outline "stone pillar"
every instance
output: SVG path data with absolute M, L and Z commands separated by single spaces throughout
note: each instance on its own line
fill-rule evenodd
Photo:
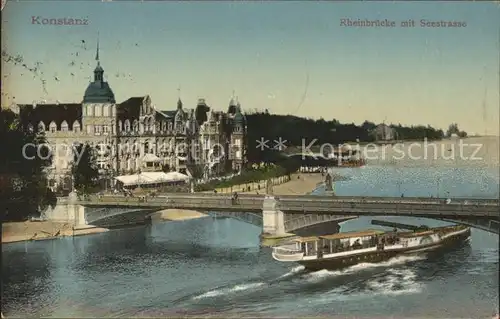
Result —
M 284 222 L 284 213 L 276 208 L 277 200 L 272 196 L 266 196 L 263 202 L 263 233 L 269 234 L 274 236 L 285 235 Z
M 69 198 L 67 206 L 68 213 L 74 216 L 74 227 L 77 228 L 88 227 L 87 224 L 85 216 L 85 207 L 76 203 L 77 199 L 77 194 L 73 192 L 69 194 Z

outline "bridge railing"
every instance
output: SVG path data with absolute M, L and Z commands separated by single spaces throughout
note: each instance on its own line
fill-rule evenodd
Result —
M 339 220 L 342 217 L 338 215 L 316 214 L 309 214 L 287 220 L 284 223 L 285 231 L 287 232 L 295 230 L 301 228 L 329 221 Z
M 421 205 L 418 203 L 408 204 L 410 203 L 374 203 L 336 202 L 318 201 L 300 202 L 290 201 L 286 202 L 280 201 L 276 208 L 286 212 L 319 213 L 336 213 L 334 214 L 342 213 L 354 215 L 357 213 L 378 215 L 376 214 L 388 215 L 396 213 L 399 214 L 403 213 L 408 215 L 419 214 L 441 215 L 441 214 L 461 216 L 478 216 L 499 218 L 498 205 L 476 205 L 454 204 L 437 204 Z

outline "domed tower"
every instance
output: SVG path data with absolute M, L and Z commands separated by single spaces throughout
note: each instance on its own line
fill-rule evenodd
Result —
M 246 135 L 246 118 L 242 112 L 240 103 L 236 100 L 235 111 L 232 121 L 231 147 L 232 149 L 231 156 L 232 154 L 232 168 L 236 171 L 241 172 L 242 168 L 245 163 L 246 155 L 246 147 L 245 143 Z
M 116 102 L 114 94 L 108 83 L 104 79 L 104 70 L 100 64 L 99 55 L 99 41 L 97 47 L 96 57 L 97 65 L 94 71 L 94 81 L 90 83 L 85 91 L 83 99 L 83 103 L 99 103 L 101 104 L 110 103 L 114 104 Z
M 85 91 L 82 102 L 82 131 L 88 136 L 92 136 L 95 142 L 108 144 L 114 142 L 117 137 L 117 128 L 116 103 L 114 94 L 108 83 L 104 79 L 104 70 L 100 64 L 99 53 L 99 38 L 97 42 L 95 59 L 97 64 L 94 70 L 94 74 L 93 81 L 89 83 Z M 112 155 L 99 155 L 97 159 L 97 164 L 101 167 L 112 167 L 117 170 L 118 164 L 118 156 Z

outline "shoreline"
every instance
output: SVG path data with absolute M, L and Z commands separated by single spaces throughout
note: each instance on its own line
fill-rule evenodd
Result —
M 91 226 L 83 228 L 75 228 L 73 224 L 53 221 L 25 221 L 23 222 L 10 222 L 2 223 L 2 236 L 1 243 L 5 244 L 21 242 L 36 241 L 52 240 L 65 237 L 73 237 L 100 233 L 109 231 L 108 229 Z
M 2 234 L 1 243 L 4 244 L 33 241 L 52 240 L 65 237 L 72 237 L 102 233 L 109 231 L 109 229 L 90 226 L 86 228 L 75 228 L 73 224 L 53 221 L 25 221 L 23 222 L 8 222 L 2 223 Z M 292 175 L 291 180 L 281 184 L 272 186 L 274 195 L 302 195 L 307 194 L 315 190 L 319 184 L 323 182 L 325 177 L 318 173 L 297 173 Z M 161 221 L 165 222 L 172 221 L 183 221 L 198 218 L 202 218 L 209 215 L 197 211 L 177 209 L 170 209 L 157 212 L 152 218 L 153 221 Z M 249 192 L 244 192 L 244 194 L 255 194 L 259 192 L 254 190 Z

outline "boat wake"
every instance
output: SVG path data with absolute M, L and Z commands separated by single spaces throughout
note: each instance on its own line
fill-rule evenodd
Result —
M 396 269 L 391 267 L 425 259 L 423 256 L 399 256 L 382 263 L 363 263 L 355 265 L 340 271 L 334 271 L 322 270 L 313 272 L 309 272 L 302 266 L 297 266 L 291 269 L 286 273 L 273 280 L 266 282 L 252 282 L 233 285 L 226 287 L 220 287 L 197 295 L 191 298 L 191 300 L 202 300 L 200 299 L 223 297 L 238 293 L 261 293 L 271 287 L 284 288 L 283 284 L 287 286 L 286 282 L 300 285 L 288 291 L 292 293 L 294 292 L 305 292 L 309 289 L 303 285 L 314 285 L 334 278 L 347 276 L 372 269 L 383 268 L 389 268 L 382 274 L 377 275 L 369 274 L 368 278 L 365 276 L 357 276 L 355 280 L 351 280 L 333 283 L 336 287 L 325 294 L 325 297 L 335 298 L 335 295 L 346 297 L 350 297 L 353 293 L 356 294 L 351 287 L 353 283 L 359 289 L 360 283 L 363 288 L 363 294 L 392 294 L 415 293 L 419 292 L 421 287 L 415 280 L 417 275 L 410 269 Z
M 305 267 L 303 266 L 299 266 L 295 267 L 288 272 L 283 275 L 282 275 L 276 279 L 278 280 L 282 279 L 287 278 L 294 275 L 300 274 L 300 273 L 305 271 Z
M 238 292 L 255 289 L 264 285 L 266 284 L 262 282 L 256 282 L 258 283 L 253 283 L 241 284 L 230 287 L 215 289 L 193 297 L 194 300 L 209 298 L 226 295 Z
M 426 259 L 425 256 L 419 256 L 399 256 L 388 260 L 384 262 L 376 263 L 360 263 L 345 269 L 336 271 L 322 270 L 309 273 L 306 276 L 306 280 L 310 282 L 318 282 L 330 277 L 346 275 L 365 270 L 377 268 L 385 268 L 393 266 L 400 265 L 407 263 Z
M 415 280 L 416 276 L 415 272 L 409 269 L 389 269 L 387 275 L 382 278 L 370 280 L 366 283 L 368 287 L 368 292 L 376 293 L 386 295 L 396 295 L 405 294 L 420 293 L 422 290 L 422 285 Z

